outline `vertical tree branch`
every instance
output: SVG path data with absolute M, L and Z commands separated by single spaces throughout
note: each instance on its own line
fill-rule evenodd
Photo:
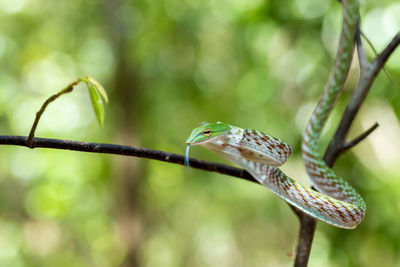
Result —
M 400 31 L 388 45 L 375 59 L 372 63 L 365 63 L 364 69 L 361 69 L 359 82 L 347 105 L 343 115 L 333 138 L 329 144 L 327 151 L 323 159 L 328 162 L 334 162 L 341 152 L 338 148 L 342 149 L 346 144 L 345 140 L 352 124 L 362 104 L 363 104 L 370 89 L 379 72 L 383 69 L 384 65 L 389 57 L 400 43 Z
M 357 45 L 360 64 L 360 80 L 347 105 L 344 113 L 336 131 L 324 155 L 324 160 L 328 166 L 332 167 L 339 156 L 363 140 L 378 127 L 377 123 L 353 140 L 348 142 L 346 140 L 347 135 L 357 113 L 364 102 L 369 91 L 373 83 L 379 72 L 383 69 L 384 65 L 390 56 L 400 44 L 400 31 L 379 55 L 375 59 L 371 64 L 367 61 L 361 44 Z M 316 221 L 312 218 L 297 209 L 293 208 L 300 221 L 300 225 L 299 238 L 294 267 L 300 267 L 307 266 L 316 226 Z M 357 43 L 360 42 L 359 37 L 356 37 Z M 358 36 L 359 30 L 356 34 Z
M 296 256 L 294 266 L 297 267 L 307 266 L 309 258 L 314 237 L 316 226 L 316 220 L 299 210 L 293 206 L 290 206 L 297 216 L 300 222 L 299 237 L 297 246 L 296 251 Z

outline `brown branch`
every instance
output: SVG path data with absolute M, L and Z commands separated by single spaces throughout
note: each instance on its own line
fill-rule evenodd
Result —
M 390 56 L 399 45 L 400 43 L 400 30 L 386 47 L 376 58 L 372 64 L 372 68 L 374 69 L 374 73 L 376 73 L 377 74 L 386 62 Z
M 139 148 L 114 144 L 96 143 L 67 140 L 43 138 L 34 138 L 31 148 L 48 148 L 96 153 L 111 154 L 138 157 L 152 159 L 177 164 L 184 165 L 184 156 L 172 153 L 145 148 Z M 191 167 L 207 171 L 219 173 L 258 183 L 247 171 L 227 165 L 190 158 L 189 161 Z M 8 136 L 0 135 L 0 145 L 12 145 L 29 147 L 27 144 L 27 136 Z
M 359 82 L 347 105 L 344 113 L 335 134 L 328 147 L 327 152 L 324 157 L 325 162 L 335 162 L 335 161 L 342 151 L 346 150 L 345 147 L 347 143 L 345 141 L 350 128 L 355 118 L 371 87 L 378 74 L 383 67 L 385 63 L 400 43 L 400 31 L 388 45 L 376 58 L 372 63 L 368 63 L 362 71 L 361 69 Z
M 343 152 L 350 149 L 355 146 L 370 135 L 379 125 L 376 121 L 374 125 L 373 125 L 368 129 L 357 137 L 352 140 L 348 142 L 343 145 Z
M 379 56 L 377 51 L 374 47 L 372 43 L 365 34 L 361 31 L 360 32 L 361 35 L 367 43 L 374 54 L 375 57 Z M 383 70 L 389 79 L 393 84 L 395 84 L 397 83 L 392 74 L 388 71 L 386 67 L 383 67 Z M 360 50 L 364 55 L 365 58 L 365 54 L 362 48 Z M 361 59 L 360 54 L 359 55 L 359 59 Z M 361 39 L 360 42 L 361 44 Z
M 296 256 L 294 266 L 297 267 L 307 266 L 313 240 L 316 227 L 316 220 L 293 206 L 290 206 L 294 212 L 297 216 L 300 222 L 299 238 L 296 250 Z
M 62 95 L 65 94 L 72 92 L 74 86 L 78 84 L 81 80 L 82 79 L 77 79 L 77 80 L 68 85 L 66 88 L 48 98 L 43 104 L 39 111 L 36 114 L 36 116 L 27 139 L 26 143 L 28 148 L 33 148 L 34 135 L 38 124 L 41 117 L 43 113 L 46 109 L 48 105 Z

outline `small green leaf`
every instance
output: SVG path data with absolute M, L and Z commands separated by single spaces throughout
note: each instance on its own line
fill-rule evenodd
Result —
M 107 104 L 108 102 L 108 97 L 106 92 L 103 86 L 96 80 L 92 77 L 88 76 L 89 77 L 86 77 L 88 81 L 92 83 L 103 98 L 104 99 Z
M 96 85 L 91 82 L 90 80 L 86 79 L 82 79 L 87 85 L 90 96 L 91 101 L 94 112 L 100 125 L 103 126 L 104 118 L 104 109 L 103 102 L 100 96 L 99 92 L 96 88 Z

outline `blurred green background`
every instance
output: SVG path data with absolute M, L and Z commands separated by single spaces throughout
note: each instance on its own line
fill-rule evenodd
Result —
M 337 44 L 341 15 L 338 1 L 302 0 L 263 1 L 259 0 L 87 0 L 52 1 L 36 0 L 0 0 L 0 135 L 27 135 L 37 111 L 45 99 L 79 77 L 91 75 L 103 84 L 109 95 L 104 129 L 99 127 L 91 109 L 88 94 L 83 84 L 48 107 L 38 127 L 37 136 L 148 147 L 183 154 L 187 137 L 192 129 L 204 121 L 222 121 L 242 127 L 263 130 L 292 144 L 294 152 L 283 170 L 292 177 L 308 185 L 300 154 L 301 136 L 307 120 L 328 76 Z M 0 266 L 289 266 L 293 263 L 298 227 L 297 218 L 284 202 L 259 185 L 221 175 L 143 159 L 55 150 L 0 146 Z M 310 266 L 400 266 L 400 125 L 400 85 L 391 83 L 387 76 L 380 74 L 352 129 L 351 136 L 355 136 L 377 121 L 381 126 L 367 140 L 339 159 L 334 168 L 361 192 L 368 206 L 366 218 L 355 230 L 342 230 L 319 222 L 311 254 Z M 400 29 L 400 3 L 396 0 L 362 1 L 361 8 L 363 30 L 379 51 Z M 322 144 L 327 144 L 359 75 L 355 61 L 344 93 L 332 116 Z M 387 62 L 387 69 L 400 81 L 400 49 Z M 192 147 L 192 157 L 222 162 L 223 160 L 200 148 Z M 369 58 L 374 55 L 366 48 Z

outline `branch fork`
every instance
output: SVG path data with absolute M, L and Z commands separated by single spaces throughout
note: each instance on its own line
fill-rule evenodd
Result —
M 324 155 L 324 160 L 328 166 L 332 167 L 334 163 L 339 156 L 359 143 L 371 134 L 380 124 L 376 123 L 357 137 L 350 141 L 346 141 L 349 130 L 359 109 L 364 102 L 369 91 L 374 81 L 378 74 L 383 68 L 389 57 L 400 44 L 400 30 L 396 35 L 381 53 L 377 55 L 375 59 L 371 62 L 368 61 L 361 43 L 361 32 L 358 27 L 355 38 L 357 46 L 358 56 L 360 64 L 360 77 L 359 82 L 350 99 L 347 105 L 344 113 L 335 133 Z M 300 229 L 295 262 L 294 266 L 299 267 L 307 266 L 309 256 L 315 231 L 316 221 L 312 218 L 298 210 L 294 210 L 300 221 Z

